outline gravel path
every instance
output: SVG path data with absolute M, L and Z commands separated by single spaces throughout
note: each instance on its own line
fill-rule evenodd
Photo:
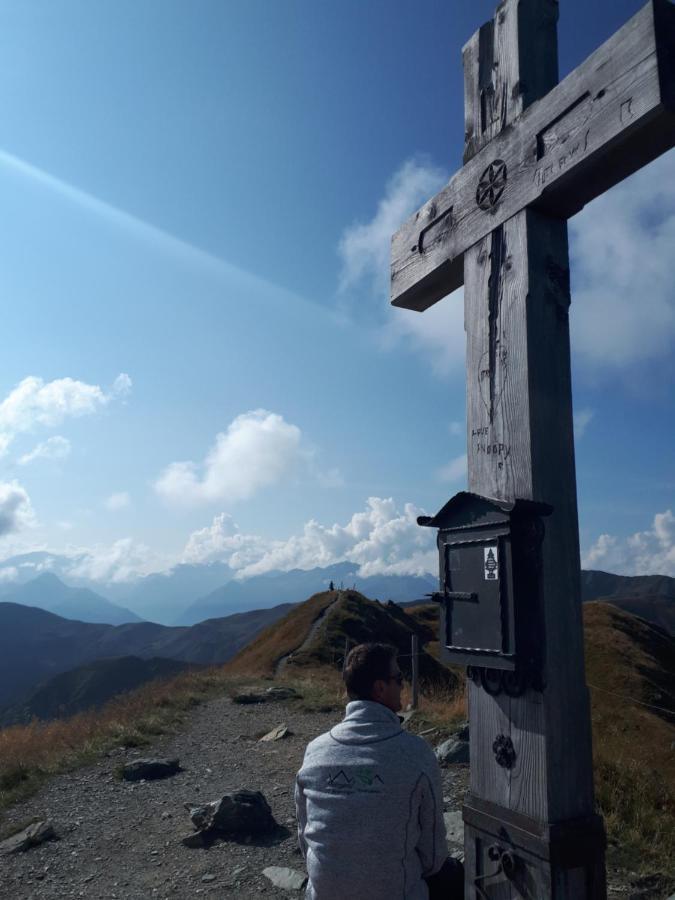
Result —
M 294 702 L 241 706 L 222 696 L 195 709 L 179 734 L 161 737 L 152 748 L 118 750 L 94 765 L 53 779 L 38 794 L 7 812 L 2 827 L 37 816 L 51 820 L 60 839 L 0 860 L 0 900 L 63 900 L 74 897 L 120 900 L 179 900 L 196 897 L 301 897 L 275 887 L 261 873 L 269 865 L 304 871 L 303 861 L 297 849 L 293 795 L 294 779 L 308 742 L 340 719 L 340 713 L 303 713 Z M 193 829 L 183 803 L 207 802 L 242 787 L 263 792 L 283 833 L 265 843 L 220 841 L 205 849 L 188 849 L 180 840 Z M 134 784 L 117 780 L 112 772 L 125 761 L 149 755 L 179 757 L 184 770 L 167 780 Z M 608 895 L 619 900 L 654 900 L 669 897 L 672 889 L 609 867 Z M 443 770 L 444 807 L 461 830 L 461 806 L 468 782 L 468 766 L 451 766 Z M 284 721 L 294 734 L 275 743 L 258 743 L 258 737 Z
M 151 749 L 118 751 L 93 766 L 54 779 L 35 796 L 9 811 L 4 823 L 21 822 L 34 815 L 51 819 L 60 838 L 1 861 L 0 897 L 7 900 L 57 900 L 73 897 L 148 900 L 155 898 L 228 897 L 301 897 L 274 887 L 261 873 L 266 866 L 286 866 L 304 872 L 296 841 L 293 794 L 294 779 L 308 741 L 329 728 L 341 714 L 301 712 L 293 702 L 240 706 L 223 697 L 196 708 L 181 734 L 163 737 Z M 182 845 L 181 838 L 193 830 L 183 803 L 209 801 L 240 787 L 263 791 L 276 819 L 286 832 L 268 844 L 217 842 L 207 849 L 190 849 Z M 178 756 L 185 770 L 166 780 L 134 784 L 116 780 L 111 773 L 123 762 L 141 755 Z M 445 773 L 448 808 L 460 808 L 468 769 L 457 767 Z M 257 737 L 284 721 L 294 735 L 273 743 L 257 743 Z
M 324 627 L 329 616 L 335 609 L 337 602 L 343 597 L 339 591 L 336 599 L 331 602 L 326 608 L 321 611 L 311 626 L 306 638 L 300 646 L 294 650 L 280 658 L 275 666 L 274 673 L 276 677 L 283 672 L 289 659 L 296 653 L 306 650 L 312 643 L 318 634 L 319 630 Z

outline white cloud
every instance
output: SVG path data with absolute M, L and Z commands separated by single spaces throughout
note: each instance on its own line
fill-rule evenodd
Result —
M 214 517 L 212 524 L 191 534 L 184 550 L 182 561 L 191 564 L 219 561 L 227 562 L 233 569 L 242 570 L 261 559 L 268 549 L 268 542 L 259 536 L 242 534 L 231 516 L 224 512 Z
M 191 535 L 182 558 L 187 562 L 202 562 L 220 560 L 229 564 L 243 578 L 275 570 L 287 571 L 294 568 L 308 569 L 327 566 L 340 561 L 351 561 L 358 567 L 358 574 L 364 577 L 377 574 L 420 574 L 433 571 L 437 564 L 435 536 L 430 529 L 419 527 L 415 520 L 423 511 L 410 504 L 405 504 L 403 511 L 398 510 L 393 499 L 368 498 L 366 509 L 353 515 L 345 525 L 336 524 L 325 526 L 312 519 L 306 523 L 301 534 L 292 536 L 284 541 L 266 541 L 258 536 L 242 534 L 230 516 L 223 514 L 214 518 L 212 525 Z
M 589 408 L 585 408 L 574 412 L 573 417 L 573 421 L 574 435 L 576 439 L 582 438 L 588 426 L 594 417 L 594 410 Z
M 5 451 L 15 436 L 20 433 L 33 431 L 36 427 L 56 427 L 67 418 L 93 414 L 105 406 L 113 399 L 127 394 L 131 388 L 131 378 L 122 372 L 116 379 L 110 392 L 106 392 L 98 385 L 90 384 L 67 377 L 47 382 L 36 376 L 26 376 L 0 403 L 0 452 Z
M 19 573 L 17 567 L 13 566 L 6 566 L 0 569 L 0 583 L 11 583 L 17 580 Z
M 426 162 L 412 159 L 404 163 L 387 185 L 374 217 L 368 223 L 357 223 L 346 229 L 340 241 L 339 252 L 343 263 L 340 281 L 341 291 L 360 283 L 365 279 L 370 279 L 374 290 L 379 291 L 382 287 L 383 271 L 388 279 L 390 261 L 389 256 L 392 235 L 416 208 L 440 189 L 448 178 L 444 171 Z
M 443 373 L 463 367 L 465 355 L 464 316 L 462 292 L 457 292 L 451 299 L 439 303 L 422 313 L 391 307 L 389 303 L 389 282 L 391 237 L 411 213 L 445 184 L 449 176 L 442 170 L 424 161 L 410 160 L 401 166 L 390 181 L 372 219 L 365 223 L 356 223 L 345 230 L 339 245 L 339 252 L 342 262 L 340 289 L 343 295 L 353 289 L 364 288 L 381 299 L 383 332 L 382 341 L 384 347 L 398 347 L 402 342 L 423 353 L 437 372 Z
M 256 410 L 241 415 L 234 419 L 225 432 L 217 435 L 215 443 L 200 466 L 191 461 L 171 463 L 160 475 L 155 484 L 155 491 L 168 502 L 177 505 L 193 505 L 216 502 L 230 503 L 246 499 L 262 488 L 275 483 L 288 474 L 301 457 L 301 433 L 298 427 L 285 421 L 282 416 L 263 410 Z
M 635 533 L 625 538 L 621 538 L 607 534 L 601 534 L 595 542 L 582 556 L 582 564 L 585 569 L 604 569 L 618 574 L 631 575 L 659 574 L 675 577 L 675 517 L 670 509 L 655 515 L 651 527 L 645 531 Z
M 73 564 L 64 574 L 75 578 L 85 578 L 101 582 L 125 582 L 165 568 L 164 562 L 145 545 L 136 543 L 130 538 L 122 538 L 109 545 L 96 545 L 92 548 L 72 550 Z
M 61 460 L 67 458 L 71 451 L 71 444 L 68 439 L 59 435 L 48 438 L 47 440 L 36 445 L 32 451 L 21 456 L 18 460 L 19 465 L 26 465 L 37 459 L 42 459 Z
M 466 480 L 468 469 L 468 461 L 467 454 L 463 454 L 454 458 L 438 471 L 438 476 L 441 481 L 448 482 L 455 482 L 461 480 Z
M 113 396 L 122 398 L 128 395 L 131 391 L 133 384 L 132 380 L 127 373 L 120 373 L 115 379 L 113 383 L 111 393 Z
M 129 507 L 131 502 L 130 496 L 128 492 L 123 491 L 111 494 L 104 502 L 104 507 L 110 511 L 118 511 Z
M 571 323 L 573 351 L 588 364 L 616 370 L 641 361 L 664 356 L 672 351 L 675 334 L 675 293 L 672 286 L 672 254 L 675 243 L 675 152 L 671 151 L 586 207 L 570 224 L 573 296 Z
M 16 481 L 10 482 L 0 482 L 0 537 L 11 534 L 33 523 L 33 511 L 29 496 L 23 487 Z

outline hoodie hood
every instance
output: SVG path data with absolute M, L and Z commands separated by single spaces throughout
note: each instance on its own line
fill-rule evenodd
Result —
M 347 703 L 345 719 L 330 731 L 331 738 L 343 744 L 363 744 L 377 742 L 394 737 L 402 732 L 401 721 L 395 713 L 383 705 L 373 701 L 359 701 Z

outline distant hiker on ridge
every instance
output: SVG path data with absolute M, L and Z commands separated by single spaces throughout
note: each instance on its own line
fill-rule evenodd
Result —
M 448 858 L 444 821 L 440 770 L 432 749 L 424 740 L 403 730 L 398 715 L 403 680 L 396 658 L 396 649 L 386 644 L 370 643 L 356 646 L 349 652 L 343 675 L 350 701 L 343 721 L 308 744 L 302 766 L 298 774 L 295 793 L 300 847 L 307 864 L 309 879 L 306 896 L 312 900 L 343 900 L 347 897 L 372 900 L 437 900 L 460 900 L 464 895 L 464 879 L 462 863 Z

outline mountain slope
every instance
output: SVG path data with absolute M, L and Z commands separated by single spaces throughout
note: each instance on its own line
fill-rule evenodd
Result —
M 46 572 L 4 593 L 2 600 L 42 609 L 65 618 L 84 622 L 114 625 L 142 621 L 136 614 L 111 602 L 98 594 L 86 588 L 68 586 L 52 573 Z
M 675 579 L 667 576 L 656 575 L 640 576 L 622 576 L 595 570 L 581 571 L 581 588 L 583 601 L 596 600 L 608 602 L 634 615 L 639 616 L 675 634 Z
M 189 667 L 189 663 L 159 658 L 143 659 L 131 656 L 112 659 L 98 660 L 57 675 L 31 690 L 28 695 L 12 706 L 0 711 L 0 726 L 5 727 L 11 724 L 26 723 L 35 718 L 42 720 L 64 717 L 92 708 L 99 707 L 116 695 L 130 691 L 151 680 L 175 676 Z
M 0 708 L 17 699 L 30 687 L 52 676 L 98 659 L 128 656 L 169 658 L 185 662 L 207 664 L 225 662 L 264 627 L 286 614 L 288 606 L 256 611 L 204 622 L 192 627 L 171 627 L 148 622 L 131 623 L 117 626 L 85 623 L 66 619 L 40 609 L 7 602 L 0 602 Z
M 237 654 L 227 666 L 227 671 L 262 674 L 274 674 L 283 660 L 287 668 L 306 669 L 328 665 L 334 667 L 341 665 L 347 641 L 350 647 L 362 642 L 375 640 L 393 644 L 399 651 L 399 663 L 404 674 L 409 676 L 411 671 L 411 639 L 414 633 L 419 637 L 422 649 L 419 660 L 420 682 L 455 690 L 459 681 L 457 674 L 439 663 L 423 649 L 430 636 L 428 629 L 420 626 L 402 609 L 390 601 L 385 604 L 370 600 L 354 590 L 321 592 L 293 608 L 281 621 L 266 629 L 253 641 Z

